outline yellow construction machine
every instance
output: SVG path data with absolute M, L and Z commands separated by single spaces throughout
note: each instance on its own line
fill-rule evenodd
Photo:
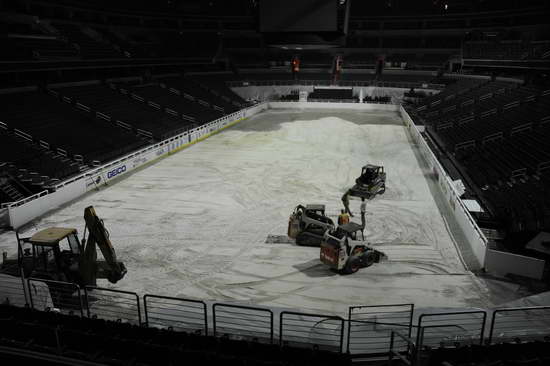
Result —
M 79 240 L 76 228 L 52 227 L 37 232 L 30 237 L 22 238 L 16 233 L 18 244 L 18 257 L 10 259 L 4 252 L 2 265 L 0 272 L 14 276 L 75 283 L 81 286 L 96 286 L 98 278 L 106 278 L 112 283 L 116 283 L 124 277 L 127 272 L 125 265 L 118 260 L 107 231 L 102 220 L 98 217 L 93 207 L 85 207 L 84 214 L 85 226 L 83 239 Z M 104 260 L 97 260 L 97 247 L 101 250 Z M 86 239 L 86 231 L 88 231 L 88 238 Z

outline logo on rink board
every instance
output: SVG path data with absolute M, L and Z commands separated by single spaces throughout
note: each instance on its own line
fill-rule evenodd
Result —
M 107 178 L 109 179 L 113 178 L 118 175 L 126 171 L 126 165 L 124 165 L 108 172 L 107 174 Z

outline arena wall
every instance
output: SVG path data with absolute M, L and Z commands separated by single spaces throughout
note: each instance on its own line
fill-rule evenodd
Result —
M 486 258 L 486 266 L 490 271 L 490 272 L 499 276 L 505 276 L 509 274 L 514 274 L 539 280 L 543 278 L 545 264 L 544 260 L 534 258 L 496 250 L 488 248 Z

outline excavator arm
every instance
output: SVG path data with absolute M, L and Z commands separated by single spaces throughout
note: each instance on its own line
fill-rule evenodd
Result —
M 85 283 L 89 285 L 96 285 L 96 278 L 107 278 L 111 283 L 115 283 L 124 277 L 127 272 L 125 265 L 121 262 L 117 260 L 116 254 L 109 238 L 109 234 L 102 221 L 97 215 L 92 205 L 84 209 L 84 217 L 87 229 L 89 233 L 87 241 L 83 239 L 82 244 L 84 246 L 80 264 L 81 274 Z M 105 261 L 97 261 L 97 256 L 96 245 L 100 249 Z

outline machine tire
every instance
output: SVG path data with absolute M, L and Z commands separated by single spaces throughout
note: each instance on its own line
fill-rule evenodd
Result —
M 362 266 L 361 262 L 360 257 L 356 256 L 351 256 L 348 260 L 345 266 L 342 271 L 343 272 L 341 273 L 346 275 L 356 273 Z
M 364 267 L 368 267 L 377 262 L 378 262 L 379 258 L 378 254 L 373 251 L 368 251 L 364 256 L 363 263 L 364 261 Z

